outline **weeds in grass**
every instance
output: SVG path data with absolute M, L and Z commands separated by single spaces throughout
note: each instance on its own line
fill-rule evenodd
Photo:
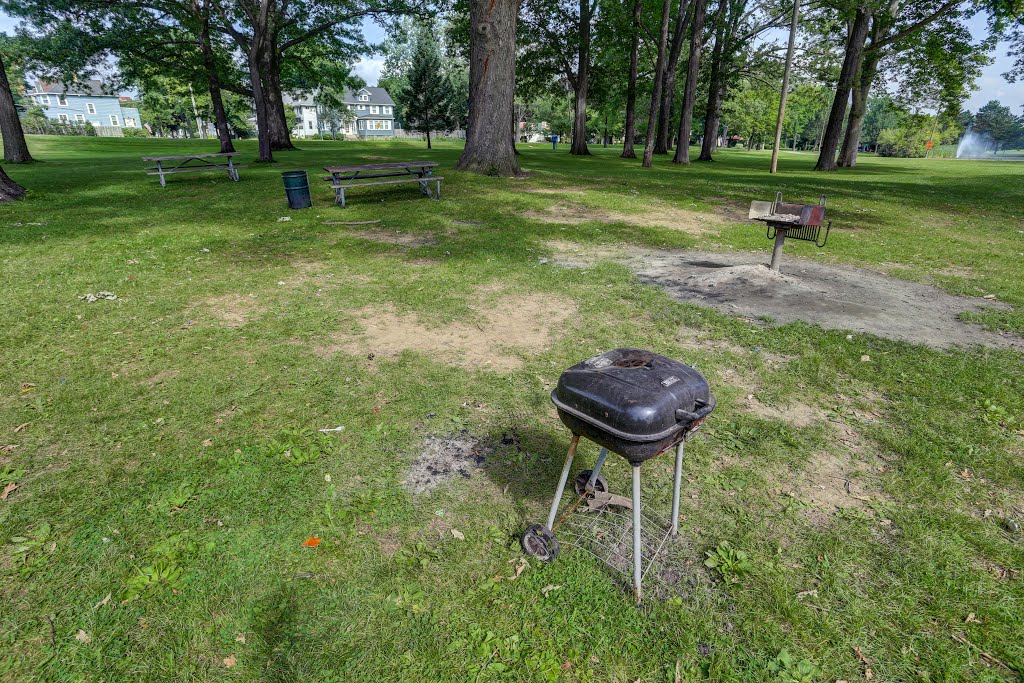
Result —
M 717 571 L 726 583 L 738 583 L 743 576 L 754 571 L 754 565 L 750 562 L 748 554 L 744 551 L 735 549 L 726 541 L 721 541 L 715 549 L 706 552 L 705 566 Z
M 775 674 L 778 681 L 782 683 L 814 683 L 821 680 L 823 672 L 816 664 L 805 659 L 799 660 L 783 649 L 769 665 L 769 670 Z
M 51 540 L 52 534 L 52 529 L 49 523 L 44 522 L 38 525 L 25 536 L 14 536 L 10 538 L 10 543 L 14 546 L 11 551 L 11 558 L 19 569 L 19 573 L 24 577 L 29 577 L 45 566 L 56 547 L 56 543 Z
M 127 589 L 121 602 L 130 603 L 139 599 L 155 595 L 164 590 L 175 591 L 182 587 L 183 569 L 171 559 L 163 559 L 138 570 L 137 574 L 128 580 Z

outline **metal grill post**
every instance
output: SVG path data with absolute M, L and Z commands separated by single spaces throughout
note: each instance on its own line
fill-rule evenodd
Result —
M 641 603 L 642 595 L 641 583 L 642 579 L 642 545 L 641 522 L 640 477 L 640 465 L 632 465 L 632 514 L 633 536 L 633 582 L 634 592 L 637 604 Z
M 676 450 L 676 455 L 674 473 L 671 526 L 671 536 L 676 536 L 678 532 L 678 527 L 680 496 L 682 467 L 684 458 L 684 447 L 685 441 L 680 441 Z
M 779 271 L 780 262 L 787 229 L 776 227 L 775 241 L 770 264 L 770 269 L 777 271 Z
M 580 436 L 575 434 L 572 438 L 556 490 L 554 499 L 551 506 L 547 522 L 546 528 L 552 531 L 559 506 L 559 505 L 579 442 Z

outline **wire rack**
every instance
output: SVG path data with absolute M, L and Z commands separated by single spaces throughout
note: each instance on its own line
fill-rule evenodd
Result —
M 633 533 L 632 510 L 617 508 L 611 505 L 592 511 L 582 497 L 574 497 L 574 502 L 563 514 L 563 520 L 556 530 L 560 546 L 575 548 L 583 551 L 605 565 L 617 579 L 623 579 L 628 586 L 632 579 L 632 555 Z M 642 581 L 656 567 L 660 567 L 660 561 L 667 546 L 672 543 L 670 526 L 667 521 L 647 509 L 641 504 Z

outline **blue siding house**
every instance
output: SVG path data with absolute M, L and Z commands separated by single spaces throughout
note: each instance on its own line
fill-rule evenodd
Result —
M 71 84 L 66 89 L 63 84 L 38 81 L 33 91 L 27 94 L 35 103 L 41 106 L 46 116 L 51 119 L 66 122 L 90 122 L 97 127 L 110 129 L 137 128 L 143 126 L 138 109 L 133 107 L 123 106 L 121 98 L 116 94 L 105 92 L 101 80 L 90 80 L 84 82 Z
M 395 104 L 388 92 L 384 88 L 374 87 L 364 87 L 354 92 L 347 89 L 343 94 L 343 101 L 355 115 L 356 134 L 362 138 L 382 136 L 383 137 L 395 135 L 395 121 L 394 110 Z

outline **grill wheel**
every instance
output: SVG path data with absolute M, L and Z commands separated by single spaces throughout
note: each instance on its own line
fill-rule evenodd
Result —
M 556 537 L 550 530 L 539 524 L 534 524 L 527 528 L 521 538 L 521 546 L 527 554 L 547 563 L 552 561 L 558 556 L 560 547 Z
M 592 470 L 587 469 L 580 472 L 574 479 L 574 489 L 577 495 L 583 495 L 586 490 L 586 486 L 592 474 Z M 609 489 L 608 484 L 604 477 L 598 476 L 594 486 L 594 492 L 607 493 Z

